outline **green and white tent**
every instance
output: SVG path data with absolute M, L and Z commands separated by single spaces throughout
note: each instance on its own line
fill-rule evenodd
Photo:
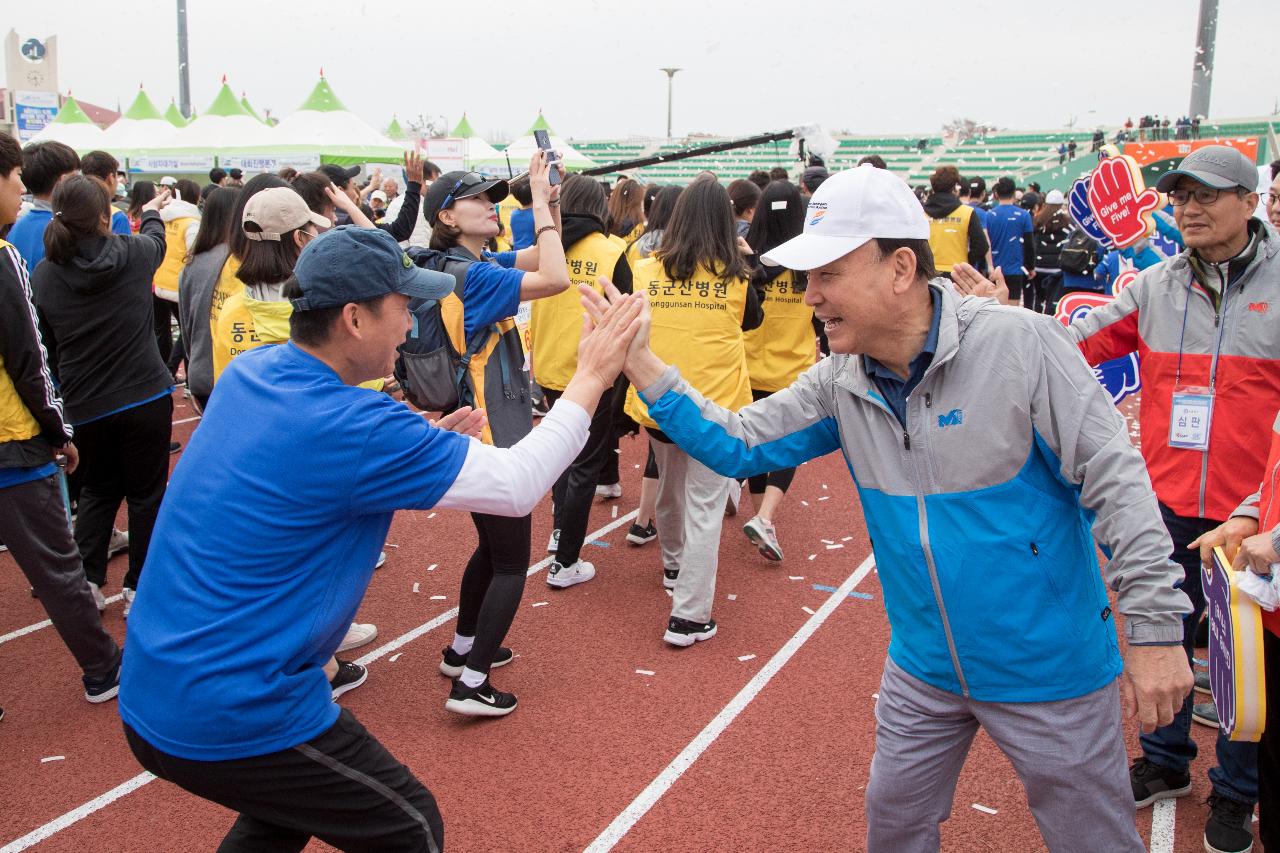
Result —
M 399 122 L 397 117 L 393 115 L 393 117 L 386 129 L 384 135 L 388 138 L 397 143 L 408 141 L 408 135 Z
M 464 113 L 458 124 L 451 133 L 451 137 L 464 141 L 464 169 L 481 169 L 503 175 L 507 174 L 506 161 L 502 154 L 475 132 Z
M 178 128 L 185 127 L 188 123 L 188 119 L 182 115 L 181 111 L 177 108 L 176 103 L 172 101 L 163 116 L 172 126 Z
M 248 101 L 246 94 L 242 91 L 240 102 L 241 107 L 250 115 L 264 124 L 268 124 L 254 109 Z
M 176 152 L 210 154 L 220 154 L 238 151 L 256 151 L 275 144 L 273 130 L 245 110 L 224 79 L 221 87 L 210 107 L 184 127 L 177 128 L 164 143 L 155 147 L 169 153 Z
M 596 165 L 593 161 L 577 151 L 564 140 L 556 135 L 540 111 L 538 116 L 525 135 L 510 144 L 495 158 L 486 159 L 471 167 L 492 169 L 495 165 L 500 165 L 502 172 L 506 173 L 508 159 L 512 174 L 518 174 L 527 170 L 529 161 L 533 153 L 538 147 L 533 135 L 535 130 L 546 130 L 553 148 L 559 151 L 564 166 L 570 170 L 590 168 Z
M 158 109 L 140 86 L 137 95 L 128 109 L 104 133 L 103 148 L 121 158 L 166 142 L 174 134 L 174 127 Z
M 391 139 L 376 130 L 346 108 L 333 91 L 326 79 L 322 75 L 308 98 L 297 111 L 286 117 L 275 127 L 271 145 L 264 152 L 318 155 L 322 162 L 350 165 L 368 163 L 400 163 L 407 146 Z
M 95 124 L 83 111 L 73 97 L 68 95 L 54 119 L 32 138 L 31 142 L 57 141 L 68 145 L 80 153 L 103 148 L 104 131 Z

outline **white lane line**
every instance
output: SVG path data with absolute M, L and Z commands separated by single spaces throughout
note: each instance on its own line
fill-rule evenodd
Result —
M 1152 817 L 1151 834 L 1149 848 L 1150 853 L 1173 853 L 1175 835 L 1176 799 L 1164 799 L 1154 802 L 1152 809 Z
M 605 853 L 613 848 L 713 743 L 815 632 L 872 569 L 875 559 L 871 554 L 859 566 L 763 667 L 703 729 L 586 849 L 583 853 Z
M 15 853 L 26 849 L 65 829 L 155 779 L 153 774 L 144 772 L 117 787 L 10 842 L 0 849 L 0 853 Z M 454 607 L 391 641 L 376 648 L 354 662 L 365 666 L 393 652 L 434 629 L 453 620 L 457 616 L 458 608 Z M 635 518 L 639 510 L 634 510 L 586 536 L 587 540 L 601 537 Z M 526 573 L 530 577 L 550 564 L 555 556 L 548 556 L 531 566 Z
M 0 644 L 10 641 L 42 629 L 50 627 L 52 624 L 51 620 L 46 620 L 15 630 L 0 636 Z M 112 604 L 122 599 L 122 594 L 116 594 L 105 599 L 107 604 Z
M 143 772 L 79 807 L 66 813 L 23 836 L 10 842 L 0 849 L 0 853 L 17 853 L 33 846 L 154 780 L 155 776 L 148 772 Z
M 198 415 L 192 417 L 173 421 L 173 425 L 180 425 L 199 420 L 203 417 Z

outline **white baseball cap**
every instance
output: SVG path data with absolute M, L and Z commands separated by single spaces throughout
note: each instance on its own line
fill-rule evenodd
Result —
M 1066 200 L 1063 192 L 1057 189 L 1053 189 L 1047 192 L 1045 199 L 1045 204 L 1064 204 Z
M 161 178 L 159 182 L 161 186 L 169 186 L 171 187 L 177 185 L 177 180 L 175 177 L 166 175 Z
M 928 239 L 930 235 L 929 221 L 919 201 L 906 183 L 888 171 L 865 164 L 855 168 L 837 172 L 821 184 L 808 203 L 803 233 L 766 253 L 762 258 L 764 264 L 798 270 L 808 270 L 833 262 L 875 238 L 892 239 Z

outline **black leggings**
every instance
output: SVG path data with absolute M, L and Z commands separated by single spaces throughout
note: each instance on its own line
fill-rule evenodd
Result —
M 762 495 L 765 491 L 767 486 L 773 486 L 785 493 L 793 481 L 796 469 L 792 467 L 753 476 L 748 479 L 750 493 L 754 495 Z M 773 392 L 763 391 L 752 389 L 753 402 L 769 397 Z
M 579 559 L 588 525 L 590 510 L 602 469 L 609 457 L 618 458 L 612 449 L 618 445 L 613 426 L 613 416 L 609 400 L 605 398 L 596 408 L 591 421 L 586 444 L 574 461 L 558 478 L 552 489 L 554 525 L 560 532 L 555 560 L 562 566 L 570 566 Z M 550 407 L 560 398 L 562 391 L 543 387 L 544 398 Z M 617 465 L 615 460 L 614 468 L 616 484 Z
M 474 636 L 474 643 L 467 659 L 467 668 L 486 674 L 512 623 L 522 596 L 530 558 L 531 538 L 531 515 L 515 518 L 477 513 L 470 513 L 478 533 L 478 544 L 465 569 L 461 584 L 457 633 L 462 636 Z

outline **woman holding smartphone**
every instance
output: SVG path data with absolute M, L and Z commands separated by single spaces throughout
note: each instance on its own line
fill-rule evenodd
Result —
M 447 254 L 444 270 L 455 276 L 457 299 L 440 303 L 445 323 L 456 323 L 460 305 L 463 336 L 468 342 L 488 328 L 488 339 L 469 361 L 466 377 L 477 407 L 486 410 L 488 422 L 481 437 L 485 443 L 504 448 L 512 446 L 532 430 L 532 405 L 521 337 L 514 320 L 521 301 L 556 296 L 570 285 L 559 229 L 559 186 L 551 187 L 546 156 L 540 149 L 532 157 L 529 171 L 535 239 L 531 248 L 490 255 L 483 248 L 501 230 L 495 205 L 508 195 L 507 181 L 488 179 L 474 172 L 449 172 L 432 183 L 425 194 L 422 214 L 432 229 L 430 248 Z M 515 518 L 472 512 L 479 542 L 462 576 L 456 637 L 443 651 L 440 672 L 454 680 L 445 708 L 461 715 L 502 716 L 516 709 L 516 696 L 491 687 L 489 669 L 512 662 L 513 652 L 501 645 L 521 600 L 530 557 L 531 516 Z

